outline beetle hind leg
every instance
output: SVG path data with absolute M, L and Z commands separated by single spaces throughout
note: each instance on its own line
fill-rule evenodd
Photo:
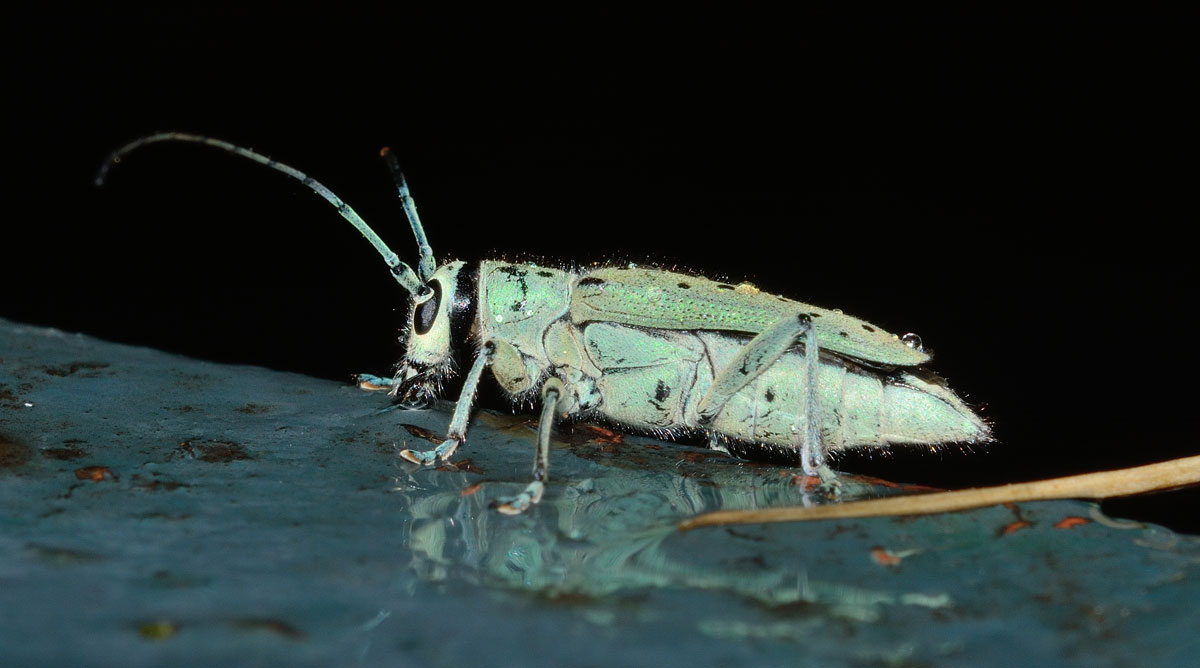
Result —
M 805 349 L 804 395 L 805 427 L 800 450 L 800 463 L 806 475 L 818 477 L 827 485 L 833 478 L 832 472 L 824 463 L 824 448 L 820 429 L 817 375 L 819 370 L 819 350 L 815 328 L 808 314 L 800 313 L 784 317 L 757 335 L 717 374 L 708 390 L 697 406 L 697 418 L 701 425 L 706 427 L 714 421 L 732 397 L 751 383 L 783 356 L 791 346 L 803 338 Z
M 806 411 L 805 434 L 801 452 L 801 464 L 806 475 L 819 477 L 826 484 L 833 478 L 832 472 L 825 463 L 824 450 L 820 428 L 818 394 L 819 352 L 815 327 L 811 327 L 811 322 L 805 334 L 805 407 Z

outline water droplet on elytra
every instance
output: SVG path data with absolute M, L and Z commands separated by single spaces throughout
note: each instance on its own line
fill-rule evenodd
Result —
M 924 352 L 922 340 L 919 335 L 910 332 L 905 334 L 901 337 L 901 341 L 911 348 L 921 352 Z

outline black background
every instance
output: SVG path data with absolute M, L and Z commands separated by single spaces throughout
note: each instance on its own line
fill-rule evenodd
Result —
M 390 145 L 406 169 L 437 258 L 553 258 L 569 262 L 655 262 L 740 281 L 857 315 L 895 332 L 916 331 L 937 355 L 933 367 L 992 420 L 1001 443 L 983 449 L 843 460 L 843 467 L 893 479 L 956 487 L 1112 468 L 1196 453 L 1193 372 L 1195 361 L 1193 229 L 1196 209 L 1195 23 L 1177 17 L 1132 15 L 863 16 L 742 14 L 667 16 L 611 11 L 588 14 L 432 13 L 393 6 L 389 14 L 203 9 L 137 13 L 50 13 L 9 17 L 3 30 L 7 101 L 2 316 L 217 360 L 345 379 L 354 371 L 386 372 L 402 351 L 395 339 L 407 302 L 372 249 L 320 199 L 286 177 L 209 148 L 180 144 L 146 147 L 115 169 L 105 189 L 92 188 L 92 175 L 110 149 L 160 129 L 205 133 L 260 150 L 313 175 L 353 205 L 412 264 L 416 252 L 378 149 Z M 1180 492 L 1105 504 L 1110 510 L 1197 531 L 1196 492 Z

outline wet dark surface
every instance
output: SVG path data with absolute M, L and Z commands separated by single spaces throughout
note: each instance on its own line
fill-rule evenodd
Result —
M 449 419 L 447 403 L 425 411 L 386 410 L 386 398 L 351 386 L 253 367 L 219 365 L 0 320 L 0 663 L 6 665 L 380 665 L 680 664 L 695 665 L 1190 665 L 1199 650 L 1193 605 L 1200 593 L 1200 540 L 1155 526 L 1113 522 L 1082 501 L 1038 503 L 935 516 L 675 531 L 677 520 L 707 510 L 802 503 L 805 487 L 792 469 L 755 465 L 586 424 L 559 430 L 551 456 L 552 479 L 544 502 L 522 517 L 499 516 L 487 505 L 527 483 L 535 435 L 530 417 L 478 412 L 456 466 L 418 469 L 396 458 L 398 447 L 431 447 Z M 898 492 L 882 481 L 845 477 L 847 499 Z

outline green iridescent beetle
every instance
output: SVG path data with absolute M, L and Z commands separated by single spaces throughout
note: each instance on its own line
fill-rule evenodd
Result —
M 411 401 L 432 398 L 455 369 L 455 347 L 471 346 L 473 356 L 443 444 L 429 451 L 402 450 L 401 457 L 420 466 L 448 460 L 465 440 L 476 389 L 486 369 L 516 403 L 541 398 L 541 414 L 532 482 L 520 493 L 497 504 L 499 511 L 516 515 L 540 500 L 546 487 L 550 433 L 557 418 L 599 420 L 666 438 L 705 433 L 712 448 L 740 457 L 798 462 L 806 474 L 829 479 L 825 456 L 843 449 L 906 444 L 980 443 L 991 440 L 990 426 L 924 365 L 931 359 L 913 334 L 900 337 L 854 317 L 764 292 L 747 283 L 732 285 L 698 276 L 636 266 L 572 269 L 493 260 L 436 264 L 405 181 L 387 150 L 403 206 L 419 247 L 417 271 L 402 262 L 352 209 L 326 187 L 293 168 L 224 141 L 180 132 L 147 136 L 114 151 L 96 179 L 102 183 L 108 168 L 134 149 L 152 142 L 179 141 L 210 145 L 263 164 L 297 179 L 331 203 L 380 253 L 400 285 L 410 294 L 412 307 L 404 357 L 392 379 L 362 374 L 360 383 Z

